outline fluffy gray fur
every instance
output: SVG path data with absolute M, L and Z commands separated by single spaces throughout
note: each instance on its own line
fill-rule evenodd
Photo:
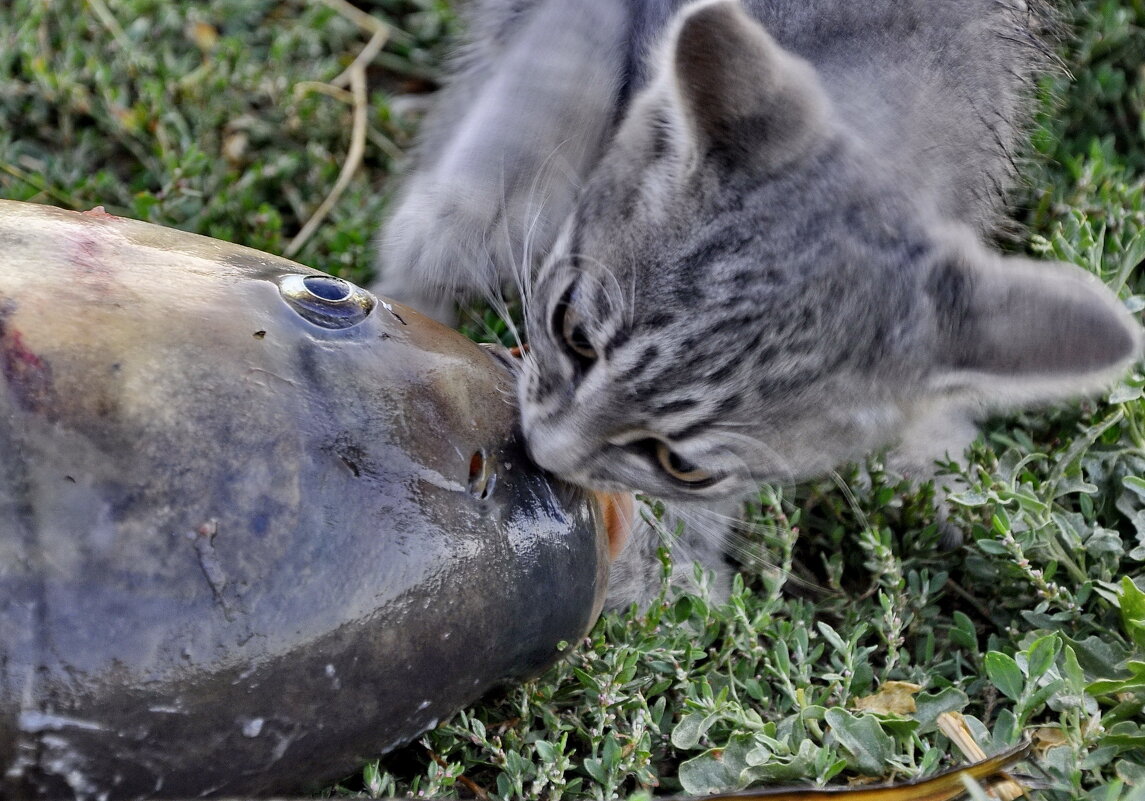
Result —
M 713 0 L 489 0 L 471 5 L 470 40 L 455 69 L 382 239 L 382 292 L 447 319 L 459 294 L 494 293 L 510 282 L 525 295 L 530 352 L 519 380 L 523 428 L 536 462 L 571 481 L 607 489 L 635 489 L 689 505 L 743 497 L 761 482 L 809 478 L 888 445 L 903 471 L 928 477 L 936 459 L 962 454 L 983 414 L 1097 392 L 1123 373 L 1140 354 L 1140 329 L 1111 293 L 1079 268 L 1001 256 L 985 244 L 1013 178 L 1015 143 L 1028 109 L 1027 89 L 1045 61 L 1038 9 L 1020 0 Z M 629 601 L 645 591 L 631 582 L 615 587 L 613 602 Z

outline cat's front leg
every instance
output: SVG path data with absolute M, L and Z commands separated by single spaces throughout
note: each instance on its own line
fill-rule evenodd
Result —
M 497 294 L 505 283 L 527 286 L 529 270 L 550 248 L 560 225 L 571 210 L 577 188 L 594 164 L 614 123 L 625 62 L 626 11 L 622 2 L 545 0 L 525 10 L 504 42 L 475 48 L 479 56 L 465 64 L 444 93 L 441 104 L 426 121 L 418 168 L 408 177 L 381 235 L 379 275 L 375 291 L 412 305 L 445 322 L 452 322 L 454 298 Z

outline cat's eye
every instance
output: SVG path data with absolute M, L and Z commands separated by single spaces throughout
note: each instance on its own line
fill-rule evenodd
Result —
M 586 328 L 573 302 L 574 283 L 562 296 L 554 308 L 551 324 L 551 330 L 561 343 L 572 360 L 583 370 L 597 360 L 596 350 L 588 337 Z
M 675 481 L 697 488 L 706 487 L 716 483 L 721 477 L 701 468 L 684 458 L 666 442 L 656 437 L 649 437 L 630 443 L 627 447 L 654 461 L 665 474 Z
M 662 441 L 656 441 L 656 457 L 661 469 L 675 480 L 690 484 L 700 484 L 707 483 L 713 480 L 712 474 L 697 466 L 684 458 Z

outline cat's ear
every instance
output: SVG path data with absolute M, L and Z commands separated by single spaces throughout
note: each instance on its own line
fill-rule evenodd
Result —
M 676 104 L 689 135 L 695 156 L 721 158 L 740 167 L 757 166 L 771 170 L 801 155 L 821 135 L 827 102 L 812 65 L 782 48 L 757 21 L 750 17 L 737 0 L 707 0 L 684 8 L 678 20 L 666 54 L 669 61 Z
M 1018 257 L 1002 257 L 980 251 L 976 253 L 964 252 L 937 265 L 927 287 L 937 313 L 938 345 L 932 380 L 934 390 L 969 392 L 991 407 L 1046 402 L 1100 392 L 1121 376 L 1141 355 L 1142 329 L 1110 290 L 1092 275 L 1072 265 L 1038 262 Z

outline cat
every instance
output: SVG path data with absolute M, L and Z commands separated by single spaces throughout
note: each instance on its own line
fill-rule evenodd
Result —
M 523 432 L 536 462 L 572 482 L 609 490 L 636 490 L 721 517 L 761 483 L 809 479 L 889 445 L 896 469 L 922 479 L 932 476 L 936 459 L 961 457 L 985 413 L 1053 402 L 1105 389 L 1140 356 L 1141 329 L 1109 290 L 1079 268 L 1001 255 L 987 244 L 999 224 L 1030 102 L 1031 84 L 1051 60 L 1040 37 L 1051 15 L 1034 0 L 576 0 L 488 0 L 470 5 L 468 39 L 425 129 L 415 162 L 381 238 L 379 291 L 450 321 L 456 298 L 514 287 L 523 295 L 529 348 L 518 380 Z M 610 592 L 615 606 L 647 594 L 646 536 Z

